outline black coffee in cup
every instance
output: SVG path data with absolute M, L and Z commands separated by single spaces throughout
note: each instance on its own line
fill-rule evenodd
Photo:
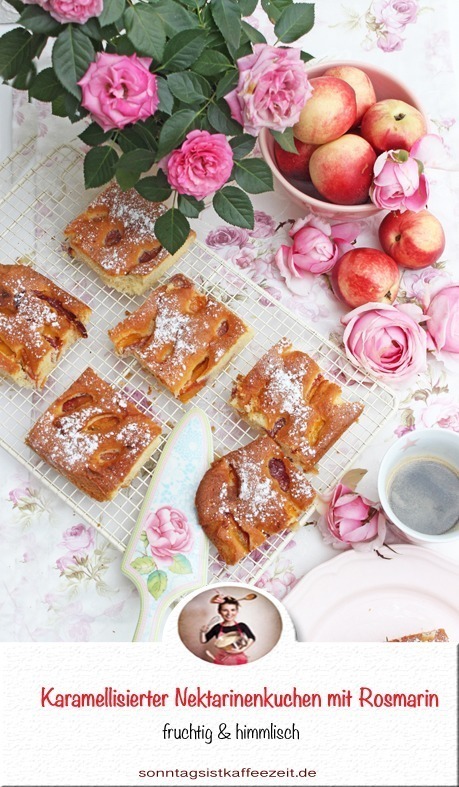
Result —
M 418 456 L 400 463 L 393 471 L 389 479 L 387 496 L 392 511 L 404 525 L 420 533 L 432 535 L 440 535 L 449 531 L 459 524 L 459 469 L 454 467 L 438 458 L 426 456 Z

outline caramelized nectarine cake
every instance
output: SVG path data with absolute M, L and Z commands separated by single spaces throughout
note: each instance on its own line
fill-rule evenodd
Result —
M 199 291 L 192 282 L 182 274 L 176 274 L 165 284 L 155 289 L 140 308 L 136 310 L 109 332 L 117 353 L 121 355 L 131 355 L 178 399 L 187 401 L 209 382 L 250 339 L 252 332 L 240 318 L 224 305 L 211 296 Z
M 155 450 L 160 440 L 161 426 L 151 418 L 141 413 L 134 404 L 125 398 L 122 393 L 100 378 L 91 368 L 87 368 L 83 373 L 40 417 L 27 436 L 26 443 L 43 459 L 66 477 L 79 488 L 98 501 L 111 500 L 121 488 L 128 485 Z
M 167 209 L 163 203 L 157 203 L 144 199 L 134 188 L 124 192 L 113 181 L 87 208 L 67 226 L 64 232 L 70 255 L 87 264 L 97 273 L 104 283 L 120 291 L 133 295 L 143 293 L 158 280 L 163 273 L 183 254 L 195 237 L 195 232 L 191 231 L 186 242 L 176 254 L 172 255 L 161 245 L 154 232 L 155 222 Z
M 47 378 L 66 350 L 79 338 L 87 336 L 85 324 L 89 321 L 91 309 L 78 299 L 63 290 L 46 277 L 27 265 L 21 264 L 0 265 L 0 374 L 13 380 L 22 387 L 43 388 Z
M 239 376 L 233 389 L 231 404 L 250 424 L 263 428 L 293 460 L 298 462 L 305 470 L 311 469 L 330 447 L 359 416 L 364 408 L 360 403 L 349 403 L 342 400 L 340 387 L 323 376 L 317 363 L 305 353 L 294 349 L 285 338 L 271 348 L 256 364 L 246 376 Z
M 270 536 L 296 524 L 300 515 L 310 507 L 315 495 L 305 476 L 281 450 L 269 436 L 264 436 L 243 447 L 228 454 L 214 462 L 201 481 L 196 494 L 196 504 L 199 521 L 207 536 L 217 548 L 222 559 L 231 566 L 261 544 Z
M 397 639 L 388 640 L 390 642 L 449 642 L 448 635 L 443 628 L 403 636 Z

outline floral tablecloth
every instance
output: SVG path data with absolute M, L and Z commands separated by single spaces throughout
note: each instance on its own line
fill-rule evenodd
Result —
M 120 572 L 121 554 L 5 452 L 0 450 L 1 475 L 0 480 L 0 639 L 7 641 L 124 641 L 132 639 L 139 608 L 137 591 Z M 458 12 L 453 1 L 395 0 L 345 0 L 317 0 L 315 26 L 303 46 L 320 59 L 345 59 L 372 63 L 392 72 L 420 96 L 433 131 L 442 134 L 450 154 L 447 169 L 431 173 L 431 198 L 428 208 L 444 223 L 448 242 L 441 262 L 422 271 L 404 272 L 399 301 L 418 302 L 427 290 L 434 293 L 450 282 L 459 282 L 459 136 L 458 69 L 454 67 L 454 51 L 449 32 L 459 28 Z M 345 313 L 330 292 L 325 276 L 312 277 L 306 295 L 292 294 L 274 263 L 275 252 L 286 239 L 291 220 L 301 216 L 300 210 L 287 202 L 282 193 L 257 197 L 255 230 L 248 231 L 226 226 L 209 207 L 195 224 L 199 238 L 323 334 L 341 342 L 340 317 Z M 357 490 L 376 500 L 376 474 L 382 456 L 396 436 L 410 430 L 440 426 L 459 431 L 459 356 L 445 353 L 440 356 L 429 355 L 428 370 L 398 392 L 401 408 L 362 455 L 358 466 L 367 471 Z M 337 553 L 324 543 L 315 526 L 301 529 L 264 573 L 258 585 L 282 599 L 302 576 L 313 567 Z M 13 109 L 13 149 L 32 137 L 38 157 L 74 135 L 81 129 L 51 115 L 45 104 L 27 104 L 24 93 L 15 93 Z M 378 218 L 366 222 L 357 244 L 376 245 Z M 431 547 L 459 562 L 459 542 L 455 545 Z M 267 23 L 261 12 L 250 21 L 263 30 Z

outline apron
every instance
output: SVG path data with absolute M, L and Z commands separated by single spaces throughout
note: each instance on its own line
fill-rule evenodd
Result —
M 216 654 L 214 663 L 221 665 L 226 665 L 230 666 L 244 664 L 248 663 L 248 659 L 245 653 L 230 653 L 223 650 L 218 649 Z M 220 635 L 225 633 L 223 628 L 220 624 L 220 629 L 217 636 L 217 640 Z M 243 633 L 240 628 L 239 624 L 236 624 L 238 632 L 242 637 Z

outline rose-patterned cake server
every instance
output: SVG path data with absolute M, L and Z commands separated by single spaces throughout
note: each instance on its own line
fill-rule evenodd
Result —
M 172 431 L 154 472 L 136 524 L 125 552 L 121 570 L 135 583 L 140 595 L 140 613 L 133 641 L 148 641 L 159 640 L 170 608 L 185 593 L 202 586 L 207 583 L 208 559 L 208 542 L 197 520 L 194 500 L 197 487 L 213 458 L 212 436 L 209 419 L 200 409 L 192 408 Z

